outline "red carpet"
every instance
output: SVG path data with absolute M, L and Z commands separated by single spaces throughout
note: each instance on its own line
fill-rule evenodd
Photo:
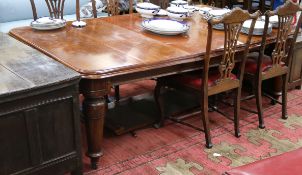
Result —
M 288 99 L 288 112 L 289 116 L 288 120 L 281 120 L 281 105 L 270 106 L 268 98 L 264 100 L 264 112 L 266 129 L 262 130 L 257 128 L 258 121 L 256 115 L 241 110 L 241 131 L 242 135 L 239 139 L 233 136 L 233 122 L 215 112 L 209 113 L 211 121 L 212 134 L 214 145 L 213 149 L 206 149 L 204 145 L 204 133 L 185 126 L 167 121 L 167 125 L 159 129 L 149 128 L 138 130 L 137 133 L 138 137 L 134 138 L 130 134 L 126 134 L 119 136 L 115 136 L 108 134 L 105 137 L 103 146 L 104 154 L 100 161 L 100 166 L 98 170 L 91 170 L 89 167 L 89 159 L 84 156 L 84 168 L 85 174 L 93 175 L 114 174 L 144 175 L 153 174 L 171 175 L 220 174 L 228 169 L 258 160 L 302 147 L 302 111 L 300 107 L 302 103 L 302 91 L 298 90 L 289 92 Z M 135 88 L 135 93 L 139 93 L 152 90 L 154 83 L 150 82 L 139 83 L 127 86 L 121 87 L 121 92 L 123 96 L 134 95 L 129 89 Z M 201 121 L 197 115 L 196 117 L 191 118 L 189 122 L 197 126 L 201 126 Z M 232 108 L 225 106 L 220 106 L 221 109 L 232 116 Z M 254 109 L 256 103 L 252 100 L 243 104 L 245 106 Z

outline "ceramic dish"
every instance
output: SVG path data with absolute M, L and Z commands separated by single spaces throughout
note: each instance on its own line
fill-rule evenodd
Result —
M 167 13 L 170 18 L 178 21 L 182 21 L 182 20 L 187 18 L 189 16 L 189 12 L 188 10 L 181 7 L 168 7 L 167 10 L 168 13 Z
M 138 3 L 136 7 L 136 11 L 139 13 L 140 13 L 141 16 L 145 18 L 153 18 L 153 16 L 157 14 L 160 10 L 160 7 L 151 3 L 143 2 L 145 3 Z
M 167 16 L 167 12 L 168 13 L 166 10 L 162 9 L 160 9 L 160 11 L 155 15 L 162 16 Z
M 188 5 L 188 2 L 186 1 L 180 0 L 177 0 L 173 1 L 170 3 L 172 7 L 173 6 L 182 7 Z
M 195 7 L 196 6 L 186 5 L 184 6 L 183 7 L 183 8 L 188 10 L 190 16 L 196 11 L 197 11 Z
M 142 23 L 142 27 L 146 30 L 159 34 L 166 35 L 176 35 L 187 32 L 189 29 L 189 25 L 185 24 L 187 23 L 182 23 L 177 21 L 165 19 L 152 19 L 148 20 L 144 20 Z
M 66 25 L 66 20 L 62 19 L 52 19 L 48 17 L 42 17 L 44 18 L 40 18 L 35 21 L 32 21 L 30 25 L 33 29 L 40 30 L 53 30 L 65 27 Z
M 253 35 L 263 35 L 264 27 L 265 22 L 263 21 L 256 21 L 253 33 Z M 242 28 L 241 32 L 247 34 L 248 34 L 249 30 L 249 29 L 251 25 L 252 20 L 248 20 L 246 21 L 245 21 L 242 27 Z M 272 24 L 269 24 L 267 34 L 268 32 L 268 34 L 272 32 Z

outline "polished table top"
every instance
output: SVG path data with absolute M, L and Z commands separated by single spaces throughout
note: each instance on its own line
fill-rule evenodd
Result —
M 55 59 L 79 72 L 86 78 L 104 78 L 113 76 L 125 72 L 133 72 L 160 67 L 173 64 L 179 64 L 185 62 L 191 62 L 202 59 L 202 55 L 205 53 L 207 33 L 207 24 L 197 12 L 187 21 L 191 27 L 186 34 L 174 36 L 165 36 L 156 34 L 143 30 L 141 26 L 142 18 L 137 14 L 126 15 L 86 20 L 87 26 L 83 28 L 73 28 L 69 22 L 64 29 L 48 31 L 42 31 L 34 30 L 29 27 L 16 28 L 10 31 L 10 35 L 41 51 Z M 217 51 L 223 49 L 224 37 L 223 32 L 216 30 L 213 35 L 212 49 Z M 241 34 L 239 41 L 244 41 L 246 38 L 246 34 Z M 261 37 L 253 37 L 253 42 L 259 43 Z

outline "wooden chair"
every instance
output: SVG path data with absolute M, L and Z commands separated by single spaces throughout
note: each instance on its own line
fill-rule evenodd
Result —
M 53 18 L 59 19 L 59 18 L 63 19 L 64 10 L 64 6 L 65 0 L 45 0 L 46 3 L 49 11 L 50 17 Z M 38 19 L 37 12 L 34 0 L 30 0 L 30 1 L 32 8 L 33 16 L 34 20 L 36 20 Z
M 253 52 L 248 55 L 245 71 L 245 78 L 253 82 L 256 87 L 254 89 L 256 98 L 257 108 L 257 112 L 259 120 L 259 128 L 265 128 L 263 119 L 262 98 L 262 94 L 261 89 L 262 81 L 276 77 L 282 76 L 282 103 L 276 100 L 269 96 L 271 98 L 282 105 L 282 118 L 285 119 L 287 118 L 286 113 L 287 99 L 288 77 L 291 67 L 291 63 L 293 52 L 294 44 L 299 30 L 299 26 L 301 26 L 301 15 L 298 21 L 297 27 L 296 27 L 293 35 L 289 35 L 291 32 L 292 27 L 291 25 L 295 14 L 299 11 L 301 11 L 301 7 L 291 1 L 287 1 L 286 3 L 278 8 L 274 11 L 267 11 L 265 14 L 265 24 L 264 33 L 267 33 L 269 22 L 269 17 L 274 15 L 278 15 L 279 21 L 279 27 L 277 30 L 277 34 L 276 43 L 272 52 L 271 56 L 264 54 L 266 47 L 266 43 L 267 35 L 262 35 L 262 43 L 259 52 Z M 251 99 L 247 97 L 243 99 Z
M 155 99 L 160 111 L 161 117 L 158 122 L 158 127 L 163 126 L 165 115 L 164 109 L 163 107 L 164 101 L 161 95 L 161 89 L 165 86 L 177 88 L 185 88 L 198 93 L 201 97 L 201 116 L 203 123 L 206 141 L 206 147 L 211 148 L 212 146 L 208 114 L 208 98 L 213 95 L 232 90 L 234 90 L 235 94 L 234 120 L 235 136 L 240 137 L 239 126 L 239 115 L 240 105 L 241 87 L 245 65 L 246 56 L 247 56 L 255 23 L 260 14 L 259 11 L 251 15 L 246 11 L 239 8 L 235 8 L 221 19 L 212 19 L 208 20 L 208 30 L 206 50 L 203 63 L 201 66 L 203 68 L 201 73 L 197 75 L 190 75 L 184 74 L 159 78 L 154 92 Z M 209 71 L 209 67 L 215 66 L 210 63 L 211 47 L 213 31 L 213 25 L 218 24 L 223 22 L 224 26 L 225 39 L 224 46 L 223 55 L 216 71 Z M 253 19 L 253 21 L 246 42 L 244 46 L 243 57 L 241 57 L 241 68 L 236 77 L 232 72 L 235 65 L 235 54 L 237 47 L 237 43 L 243 22 L 249 19 Z

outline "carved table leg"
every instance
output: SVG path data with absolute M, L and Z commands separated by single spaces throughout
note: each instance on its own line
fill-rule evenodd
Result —
M 92 169 L 97 169 L 99 159 L 102 155 L 101 144 L 102 144 L 103 136 L 104 120 L 105 114 L 107 107 L 106 101 L 104 97 L 109 91 L 109 87 L 107 82 L 99 80 L 82 79 L 80 85 L 81 91 L 85 98 L 83 104 L 83 112 L 85 116 L 85 122 L 88 146 L 88 150 L 87 155 L 91 160 L 91 165 Z

